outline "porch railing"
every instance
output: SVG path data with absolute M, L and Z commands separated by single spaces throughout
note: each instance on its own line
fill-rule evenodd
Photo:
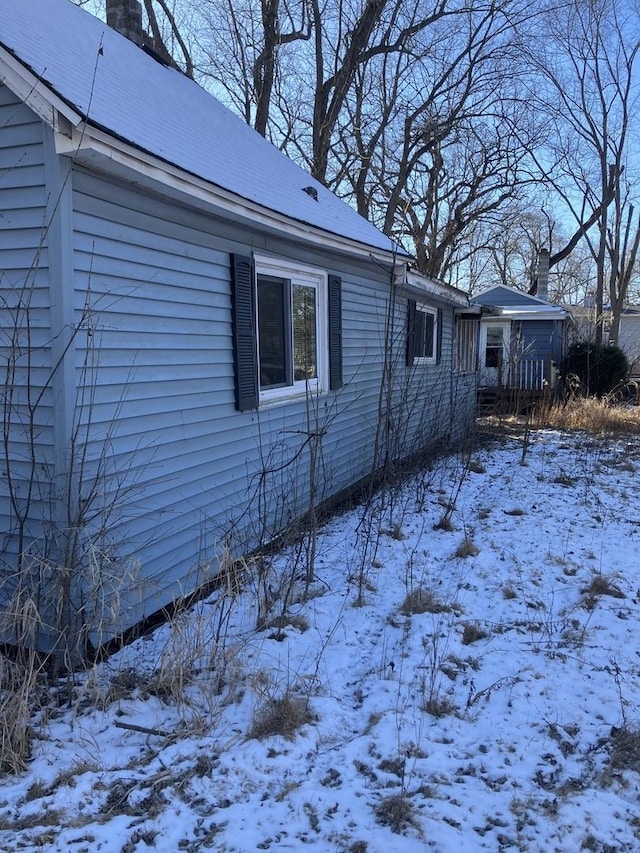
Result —
M 503 388 L 539 391 L 555 387 L 557 374 L 556 364 L 549 359 L 518 359 L 498 366 L 498 386 Z

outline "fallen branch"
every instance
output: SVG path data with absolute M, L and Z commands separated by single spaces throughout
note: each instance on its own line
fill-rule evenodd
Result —
M 115 721 L 115 726 L 122 729 L 134 731 L 150 735 L 154 735 L 167 738 L 171 736 L 170 733 L 164 731 L 133 724 L 131 724 L 119 721 Z

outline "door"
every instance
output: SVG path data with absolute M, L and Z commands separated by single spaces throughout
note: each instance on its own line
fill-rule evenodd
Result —
M 507 381 L 509 350 L 510 321 L 495 321 L 482 324 L 480 332 L 480 387 L 495 387 L 504 385 Z

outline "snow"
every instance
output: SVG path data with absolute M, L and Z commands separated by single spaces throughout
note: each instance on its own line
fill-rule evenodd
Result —
M 394 248 L 392 241 L 231 112 L 205 90 L 175 70 L 163 67 L 131 42 L 82 9 L 65 0 L 0 0 L 0 45 L 5 47 L 45 84 L 95 126 L 206 181 L 292 219 L 357 242 L 391 252 Z M 316 202 L 302 189 L 312 185 L 319 195 Z M 0 62 L 0 83 L 4 82 Z
M 254 563 L 240 593 L 214 596 L 75 679 L 71 704 L 50 709 L 42 722 L 34 721 L 33 755 L 26 773 L 4 777 L 0 797 L 0 849 L 4 851 L 283 850 L 354 851 L 636 851 L 640 849 L 639 647 L 640 439 L 601 440 L 585 435 L 540 431 L 525 448 L 520 436 L 485 442 L 470 457 L 457 454 L 439 460 L 372 504 L 334 516 L 319 530 L 314 582 L 305 600 L 298 550 L 286 548 L 270 562 Z M 300 698 L 312 717 L 290 736 L 249 737 L 255 712 L 284 695 Z M 284 626 L 257 631 L 259 590 L 278 600 L 270 616 L 283 613 L 277 590 L 293 592 Z M 402 606 L 409 592 L 420 588 L 431 592 L 431 612 L 405 614 Z M 136 732 L 117 725 L 141 725 L 157 733 Z

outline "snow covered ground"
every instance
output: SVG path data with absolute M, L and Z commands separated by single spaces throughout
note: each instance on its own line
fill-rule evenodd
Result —
M 46 725 L 37 726 L 29 771 L 0 781 L 0 851 L 214 851 L 303 850 L 391 853 L 398 851 L 639 851 L 640 843 L 640 440 L 600 441 L 589 436 L 547 432 L 533 433 L 524 460 L 521 437 L 487 444 L 470 457 L 441 459 L 379 504 L 334 516 L 319 532 L 313 583 L 305 601 L 303 560 L 298 548 L 252 567 L 254 578 L 241 593 L 232 587 L 127 648 L 76 681 L 71 706 L 49 711 Z M 291 732 L 257 738 L 260 727 Z

